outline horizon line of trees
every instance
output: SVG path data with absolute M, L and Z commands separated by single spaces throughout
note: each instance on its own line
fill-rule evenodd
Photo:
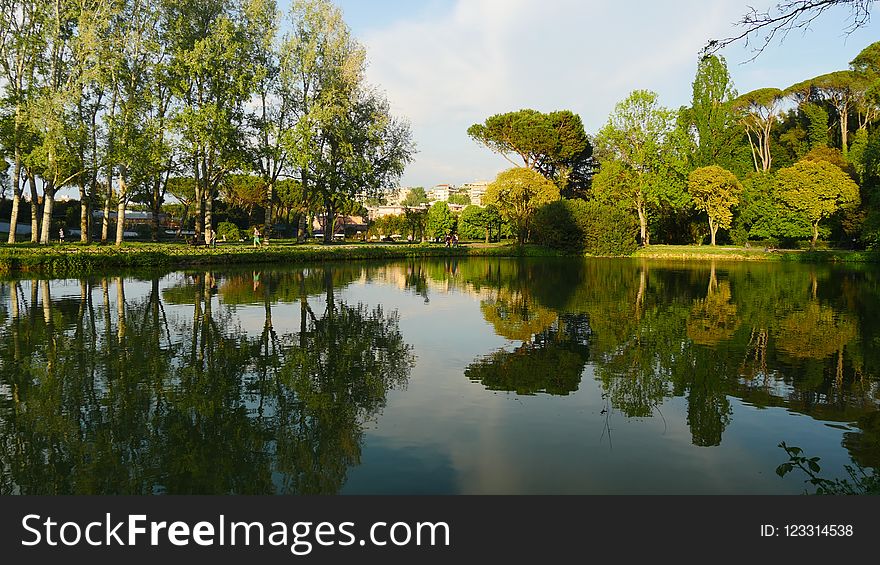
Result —
M 721 238 L 741 245 L 753 240 L 790 242 L 806 238 L 814 248 L 820 237 L 872 248 L 880 243 L 880 135 L 880 41 L 868 46 L 845 69 L 809 79 L 784 89 L 764 88 L 738 95 L 723 56 L 707 55 L 698 62 L 691 105 L 674 111 L 661 105 L 657 93 L 637 89 L 617 105 L 605 126 L 594 136 L 587 135 L 578 116 L 568 111 L 545 114 L 527 109 L 493 116 L 467 130 L 473 140 L 508 159 L 516 167 L 501 173 L 490 188 L 487 201 L 497 205 L 505 219 L 517 225 L 519 242 L 542 240 L 541 234 L 531 232 L 530 223 L 541 206 L 559 200 L 586 200 L 626 212 L 638 221 L 638 243 L 701 243 L 707 236 L 713 246 Z

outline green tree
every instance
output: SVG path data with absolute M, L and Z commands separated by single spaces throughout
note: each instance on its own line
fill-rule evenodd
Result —
M 74 66 L 70 54 L 77 41 L 76 36 L 72 33 L 81 14 L 79 5 L 68 0 L 58 0 L 49 9 L 46 26 L 42 36 L 43 48 L 36 64 L 40 71 L 37 76 L 32 102 L 29 106 L 29 116 L 32 127 L 39 137 L 39 143 L 27 158 L 27 166 L 43 180 L 43 216 L 39 238 L 40 243 L 46 244 L 50 241 L 51 225 L 55 196 L 59 190 L 71 183 L 83 172 L 69 141 L 74 134 L 74 126 L 71 110 L 77 103 L 81 95 L 74 72 Z
M 409 124 L 391 116 L 388 101 L 365 83 L 365 50 L 356 41 L 342 18 L 342 12 L 328 0 L 297 0 L 291 10 L 292 28 L 289 51 L 293 61 L 292 74 L 297 81 L 290 86 L 297 101 L 295 106 L 298 119 L 293 151 L 295 165 L 305 192 L 315 192 L 322 201 L 326 225 L 324 232 L 325 242 L 330 242 L 337 212 L 343 201 L 379 195 L 384 187 L 393 185 L 411 159 L 414 151 Z
M 779 105 L 785 95 L 781 90 L 774 88 L 763 88 L 745 94 L 736 99 L 733 103 L 734 110 L 738 113 L 740 122 L 744 129 L 751 147 L 754 167 L 757 172 L 769 172 L 772 164 L 771 143 L 773 125 L 777 122 Z
M 424 187 L 416 187 L 409 190 L 401 203 L 404 207 L 416 207 L 430 203 Z
M 454 233 L 456 225 L 456 219 L 450 210 L 446 202 L 435 202 L 427 212 L 426 229 L 429 237 L 436 239 Z
M 559 189 L 551 182 L 538 173 L 530 169 L 517 167 L 500 173 L 494 182 L 490 184 L 483 198 L 483 203 L 495 205 L 504 219 L 512 224 L 519 244 L 524 244 L 528 238 L 532 216 L 542 205 L 560 199 Z
M 426 241 L 427 233 L 426 235 L 427 212 L 424 208 L 419 207 L 417 208 L 406 208 L 403 215 L 406 229 L 413 239 L 422 242 Z
M 696 208 L 706 213 L 708 217 L 711 236 L 711 244 L 716 246 L 716 235 L 719 228 L 727 229 L 731 227 L 733 215 L 732 208 L 738 205 L 742 187 L 735 175 L 716 165 L 711 165 L 694 170 L 689 177 L 688 190 L 695 204 Z
M 244 7 L 244 0 L 219 0 L 205 3 L 165 4 L 165 16 L 170 32 L 168 38 L 171 57 L 169 78 L 180 103 L 174 107 L 173 122 L 185 161 L 195 180 L 196 232 L 201 235 L 204 226 L 211 227 L 213 222 L 213 204 L 223 178 L 243 165 L 245 156 L 242 150 L 245 114 L 244 105 L 252 92 L 255 69 L 248 26 L 251 22 Z
M 533 223 L 533 239 L 539 243 L 552 248 L 594 255 L 611 256 L 629 255 L 638 248 L 637 238 L 638 226 L 631 213 L 623 209 L 602 204 L 595 201 L 586 201 L 578 199 L 564 199 L 544 205 L 535 215 Z
M 736 126 L 736 117 L 732 108 L 732 102 L 737 96 L 724 58 L 714 55 L 700 59 L 698 66 L 696 76 L 692 86 L 693 94 L 691 107 L 684 112 L 695 146 L 692 163 L 698 167 L 713 165 L 723 165 L 729 162 L 738 134 Z
M 496 207 L 492 205 L 488 205 L 484 207 L 473 205 L 468 205 L 462 212 L 458 220 L 458 230 L 462 237 L 469 239 L 476 239 L 485 238 L 485 244 L 490 242 L 493 230 L 500 235 L 500 230 L 501 218 Z
M 825 74 L 794 85 L 787 90 L 791 92 L 798 92 L 812 100 L 827 102 L 836 111 L 840 137 L 840 148 L 844 155 L 848 153 L 849 118 L 850 114 L 855 108 L 869 86 L 864 76 L 854 71 L 844 70 Z
M 234 174 L 226 176 L 220 186 L 220 194 L 227 205 L 239 208 L 245 211 L 248 217 L 248 227 L 255 224 L 253 212 L 255 208 L 265 203 L 266 194 L 265 185 L 265 179 L 259 176 L 240 174 Z M 269 237 L 268 230 L 263 236 Z
M 868 126 L 880 119 L 880 40 L 865 48 L 850 64 L 850 68 L 863 79 L 863 87 L 856 92 L 856 111 L 858 119 L 859 132 L 867 130 Z
M 826 109 L 822 105 L 811 102 L 806 102 L 800 105 L 800 110 L 808 120 L 808 138 L 810 149 L 826 146 L 829 144 L 829 137 L 828 133 L 829 127 L 829 115 Z
M 546 114 L 530 109 L 491 116 L 482 124 L 474 124 L 468 130 L 468 135 L 478 143 L 501 155 L 515 166 L 520 166 L 510 157 L 515 155 L 521 159 L 523 166 L 539 172 L 556 183 L 562 194 L 576 193 L 580 194 L 586 191 L 594 168 L 593 149 L 579 116 L 569 111 L 559 111 Z
M 471 200 L 469 195 L 465 193 L 451 194 L 448 199 L 448 203 L 451 204 L 467 206 L 471 204 Z
M 780 170 L 777 175 L 778 196 L 782 204 L 790 211 L 805 218 L 812 226 L 811 248 L 815 248 L 818 237 L 818 227 L 821 220 L 830 216 L 842 207 L 857 206 L 860 200 L 858 187 L 850 177 L 838 167 L 826 161 L 801 161 L 791 167 Z
M 250 42 L 255 66 L 254 77 L 256 104 L 249 114 L 247 124 L 249 131 L 247 152 L 250 165 L 261 177 L 264 194 L 259 203 L 265 205 L 265 236 L 270 237 L 276 199 L 276 186 L 291 157 L 290 150 L 295 145 L 292 138 L 295 134 L 296 118 L 294 107 L 295 64 L 290 53 L 293 44 L 287 37 L 278 45 L 276 38 L 278 32 L 279 12 L 275 0 L 251 1 L 247 6 L 249 17 L 255 24 L 247 28 L 254 35 Z
M 608 122 L 597 135 L 596 142 L 602 158 L 602 167 L 594 182 L 594 190 L 597 194 L 597 199 L 611 203 L 623 203 L 638 214 L 641 245 L 650 245 L 649 220 L 649 207 L 664 204 L 680 207 L 682 203 L 681 195 L 686 196 L 683 186 L 679 186 L 673 172 L 676 167 L 675 134 L 676 113 L 659 105 L 657 93 L 637 89 L 617 105 Z
M 49 23 L 48 3 L 38 0 L 25 1 L 7 0 L 0 3 L 0 65 L 3 75 L 3 107 L 10 114 L 9 123 L 3 130 L 4 153 L 11 157 L 13 168 L 11 177 L 12 185 L 12 205 L 8 243 L 14 243 L 23 188 L 22 177 L 25 155 L 29 152 L 36 140 L 30 130 L 27 107 L 34 84 L 38 61 L 41 51 L 44 30 Z M 36 230 L 33 225 L 32 236 L 36 237 Z
M 108 146 L 107 164 L 115 169 L 117 180 L 117 202 L 116 245 L 122 245 L 126 207 L 132 199 L 149 200 L 148 194 L 153 190 L 153 181 L 159 179 L 168 167 L 167 159 L 170 149 L 164 142 L 164 114 L 167 110 L 170 92 L 160 68 L 165 63 L 159 30 L 160 12 L 157 4 L 147 4 L 138 0 L 128 0 L 118 6 L 109 30 L 109 57 L 108 84 L 115 110 L 107 119 L 108 136 L 111 141 Z
M 731 234 L 734 241 L 739 244 L 744 244 L 751 238 L 773 238 L 778 236 L 780 232 L 778 228 L 779 222 L 778 203 L 775 197 L 775 178 L 772 174 L 751 171 L 742 182 L 743 190 Z

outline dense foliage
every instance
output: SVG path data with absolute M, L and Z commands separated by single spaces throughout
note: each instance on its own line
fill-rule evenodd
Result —
M 276 223 L 310 225 L 317 214 L 323 217 L 325 239 L 330 240 L 337 215 L 348 214 L 353 201 L 377 196 L 399 178 L 414 151 L 408 124 L 392 116 L 388 102 L 365 79 L 366 55 L 331 0 L 294 0 L 285 15 L 274 0 L 222 0 L 184 3 L 149 0 L 94 2 L 26 0 L 3 4 L 0 14 L 0 151 L 11 176 L 10 243 L 14 242 L 25 190 L 30 189 L 29 200 L 43 205 L 30 207 L 32 242 L 47 243 L 59 230 L 53 215 L 55 195 L 64 188 L 78 188 L 81 210 L 77 224 L 84 242 L 99 228 L 92 225 L 92 209 L 102 209 L 101 240 L 113 239 L 109 231 L 111 209 L 115 214 L 116 244 L 122 244 L 126 211 L 133 205 L 152 212 L 153 240 L 159 239 L 159 216 L 168 193 L 180 202 L 183 223 L 197 235 L 225 220 L 244 228 L 262 224 L 268 236 Z
M 552 248 L 573 252 L 604 256 L 617 256 L 628 255 L 637 249 L 638 226 L 632 216 L 619 209 L 592 201 L 575 199 L 551 202 L 537 211 L 534 220 L 534 238 L 537 242 Z

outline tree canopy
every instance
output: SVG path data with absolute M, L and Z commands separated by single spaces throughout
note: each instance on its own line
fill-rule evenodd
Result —
M 826 161 L 802 161 L 790 167 L 780 170 L 777 175 L 779 197 L 784 206 L 794 213 L 803 216 L 812 226 L 811 247 L 815 248 L 819 233 L 818 227 L 821 220 L 830 216 L 842 207 L 859 205 L 859 186 L 840 168 Z
M 501 216 L 512 225 L 516 234 L 518 243 L 523 244 L 528 240 L 532 216 L 542 205 L 560 199 L 559 189 L 554 184 L 535 171 L 525 168 L 518 167 L 510 169 L 499 174 L 494 182 L 490 184 L 483 198 L 484 203 L 496 206 Z
M 688 190 L 696 207 L 707 214 L 709 222 L 712 246 L 716 245 L 716 235 L 719 228 L 727 229 L 731 227 L 733 216 L 732 208 L 738 205 L 742 187 L 738 179 L 730 172 L 716 165 L 704 166 L 691 172 L 689 177 Z
M 546 114 L 530 109 L 524 109 L 515 112 L 493 115 L 482 124 L 475 124 L 468 128 L 468 135 L 478 143 L 503 156 L 514 165 L 521 165 L 539 172 L 549 179 L 554 181 L 563 194 L 570 195 L 586 192 L 594 167 L 592 146 L 579 116 L 569 111 L 557 111 Z M 518 156 L 522 163 L 514 162 L 512 156 Z
M 601 198 L 609 202 L 624 201 L 638 216 L 640 227 L 640 240 L 643 245 L 650 245 L 650 235 L 648 225 L 650 208 L 660 206 L 682 207 L 686 202 L 686 194 L 681 174 L 684 164 L 676 131 L 677 114 L 659 104 L 659 98 L 656 93 L 638 89 L 617 104 L 607 123 L 600 131 L 596 139 L 597 147 L 604 164 L 595 181 L 594 191 L 601 194 Z

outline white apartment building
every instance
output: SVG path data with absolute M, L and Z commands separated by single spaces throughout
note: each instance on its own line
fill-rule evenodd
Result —
M 400 205 L 406 197 L 411 187 L 396 187 L 394 188 L 390 188 L 384 191 L 384 194 L 386 205 L 393 206 Z
M 473 205 L 482 206 L 482 198 L 486 191 L 491 181 L 477 181 L 475 182 L 463 184 L 459 189 L 460 192 L 464 192 L 468 194 Z
M 428 200 L 432 202 L 441 201 L 448 201 L 450 195 L 455 193 L 456 189 L 452 185 L 446 184 L 440 184 L 427 191 Z

